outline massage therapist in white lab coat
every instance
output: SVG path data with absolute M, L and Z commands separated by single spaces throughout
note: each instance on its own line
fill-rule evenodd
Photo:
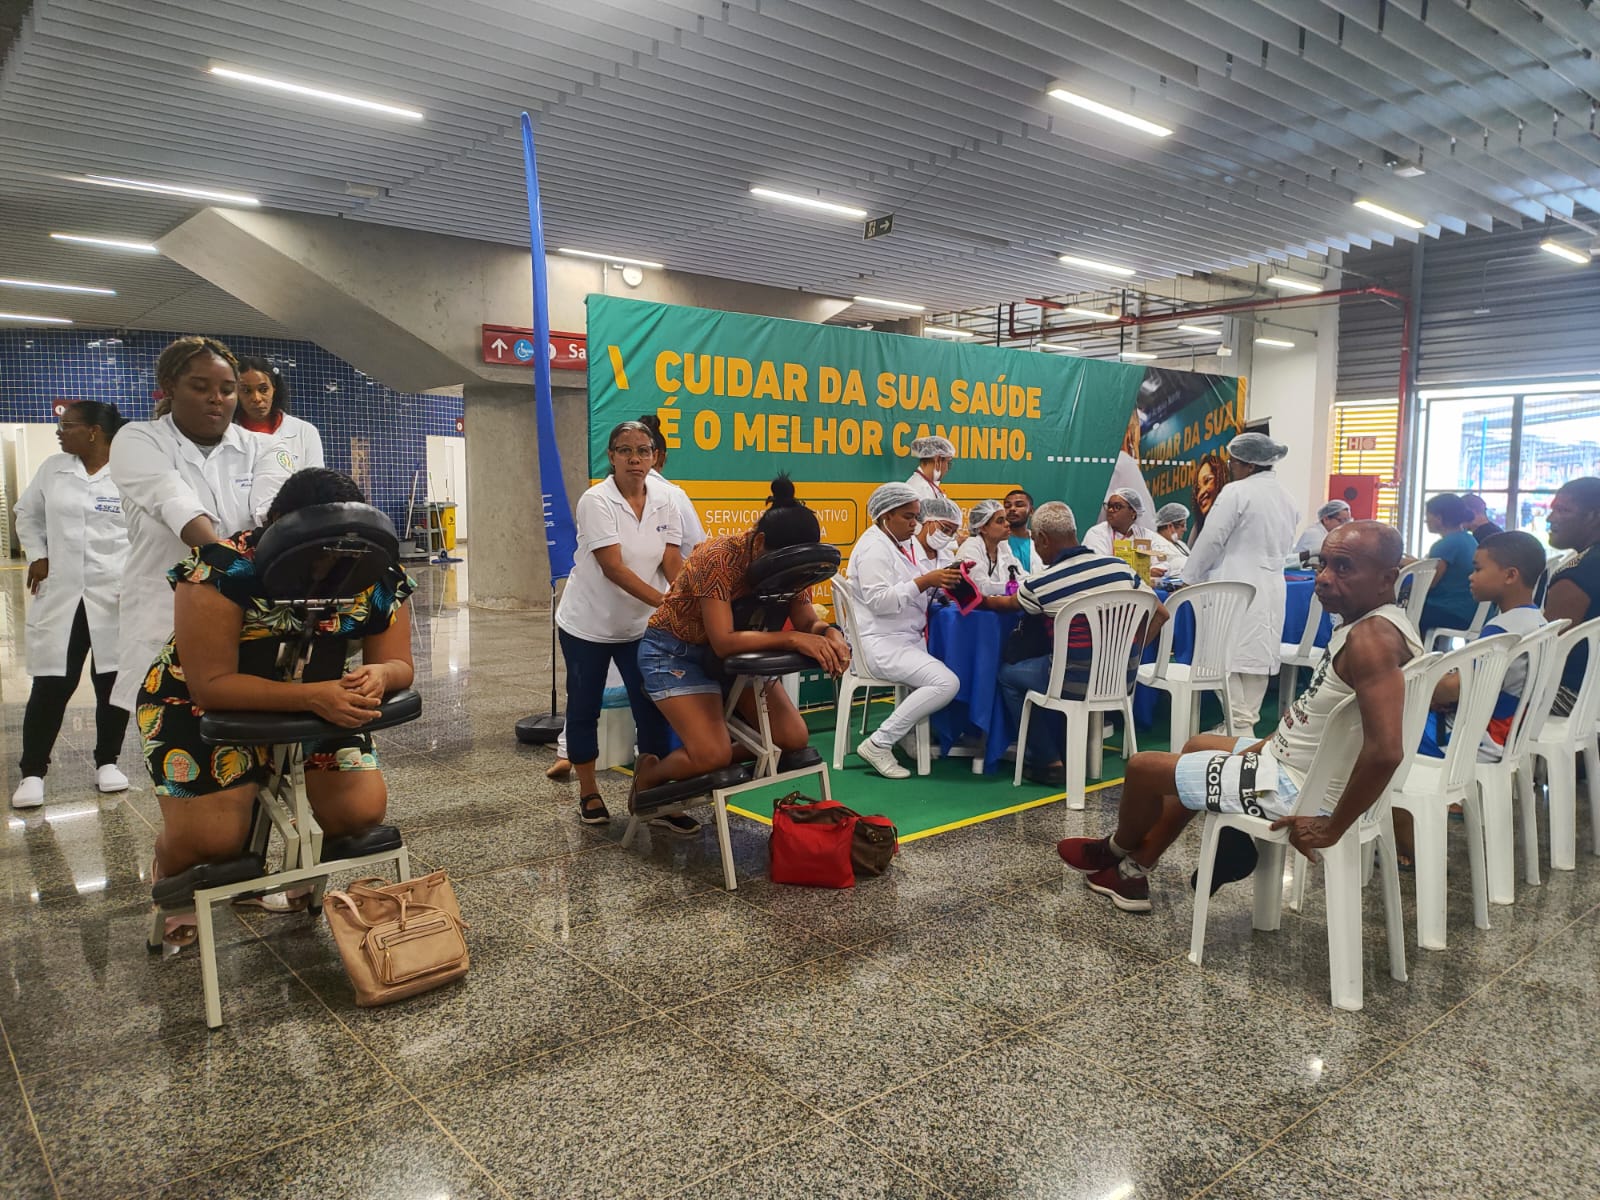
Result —
M 31 595 L 26 618 L 26 667 L 33 681 L 23 720 L 20 783 L 11 800 L 16 809 L 36 808 L 44 803 L 44 780 L 69 699 L 77 688 L 85 661 L 92 654 L 91 676 L 97 701 L 95 759 L 99 791 L 124 792 L 129 781 L 116 765 L 129 714 L 110 703 L 117 670 L 118 604 L 129 545 L 121 502 L 108 465 L 112 438 L 125 422 L 114 405 L 83 400 L 68 406 L 60 417 L 57 438 L 63 452 L 46 458 L 16 503 L 15 526 L 28 565 L 27 582 Z
M 130 423 L 118 433 L 110 460 L 111 475 L 121 493 L 130 547 L 119 612 L 118 678 L 112 701 L 131 713 L 142 681 L 173 630 L 173 590 L 166 573 L 196 547 L 258 525 L 283 482 L 297 468 L 292 454 L 280 444 L 234 425 L 238 363 L 227 347 L 216 339 L 192 336 L 179 339 L 163 351 L 155 368 L 161 395 L 151 421 Z
M 1287 447 L 1260 433 L 1246 431 L 1229 442 L 1231 482 L 1220 490 L 1182 571 L 1185 582 L 1193 584 L 1217 579 L 1253 584 L 1255 597 L 1236 628 L 1232 643 L 1229 684 L 1233 723 L 1240 736 L 1253 732 L 1270 675 L 1278 669 L 1287 595 L 1282 565 L 1293 544 L 1301 516 L 1293 500 L 1280 483 L 1272 467 L 1288 453 Z

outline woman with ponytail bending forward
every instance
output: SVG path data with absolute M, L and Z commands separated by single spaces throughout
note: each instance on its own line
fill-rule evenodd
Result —
M 706 648 L 719 658 L 746 652 L 796 651 L 812 658 L 831 675 L 841 675 L 851 657 L 844 635 L 821 619 L 813 608 L 809 588 L 797 594 L 790 607 L 791 630 L 776 632 L 734 630 L 732 604 L 749 593 L 746 577 L 752 562 L 767 552 L 821 542 L 818 517 L 796 498 L 794 486 L 785 474 L 773 479 L 767 510 L 751 531 L 708 539 L 689 560 L 649 622 L 638 655 L 646 693 L 666 718 L 684 745 L 661 759 L 641 753 L 635 769 L 636 791 L 718 770 L 732 762 L 733 748 L 724 717 L 722 684 L 706 670 Z M 787 752 L 808 745 L 807 725 L 780 685 L 772 680 L 764 693 L 775 744 Z M 673 818 L 675 831 L 688 835 L 698 831 L 699 823 L 682 816 Z M 754 695 L 742 699 L 740 712 L 754 722 Z

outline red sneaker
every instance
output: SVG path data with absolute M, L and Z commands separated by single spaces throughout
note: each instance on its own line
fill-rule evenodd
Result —
M 1058 854 L 1066 864 L 1079 871 L 1091 873 L 1115 867 L 1119 860 L 1110 850 L 1108 838 L 1073 837 L 1061 840 L 1057 845 Z
M 1148 880 L 1144 875 L 1124 876 L 1117 865 L 1087 875 L 1085 881 L 1090 890 L 1108 896 L 1119 909 L 1126 912 L 1147 913 L 1151 911 Z

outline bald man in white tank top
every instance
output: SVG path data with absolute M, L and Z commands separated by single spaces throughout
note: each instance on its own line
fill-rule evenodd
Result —
M 1199 811 L 1242 812 L 1273 819 L 1273 829 L 1289 828 L 1289 844 L 1314 861 L 1317 850 L 1331 846 L 1380 798 L 1409 748 L 1403 745 L 1404 667 L 1423 651 L 1419 637 L 1392 597 L 1403 548 L 1399 532 L 1373 521 L 1350 522 L 1327 535 L 1315 587 L 1323 608 L 1343 619 L 1308 689 L 1288 710 L 1270 739 L 1202 735 L 1189 740 L 1181 754 L 1151 752 L 1134 755 L 1128 765 L 1116 833 L 1107 839 L 1068 838 L 1057 845 L 1062 859 L 1086 875 L 1086 883 L 1125 911 L 1150 911 L 1147 873 Z M 1353 693 L 1362 718 L 1363 746 L 1347 772 L 1336 773 L 1327 793 L 1327 805 L 1315 816 L 1292 816 L 1300 790 L 1334 708 Z M 1220 846 L 1213 888 L 1246 877 L 1255 867 L 1254 842 L 1240 833 Z

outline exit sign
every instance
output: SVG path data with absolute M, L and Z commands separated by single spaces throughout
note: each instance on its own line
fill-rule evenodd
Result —
M 868 219 L 864 225 L 864 239 L 868 240 L 890 234 L 893 226 L 893 214 Z

